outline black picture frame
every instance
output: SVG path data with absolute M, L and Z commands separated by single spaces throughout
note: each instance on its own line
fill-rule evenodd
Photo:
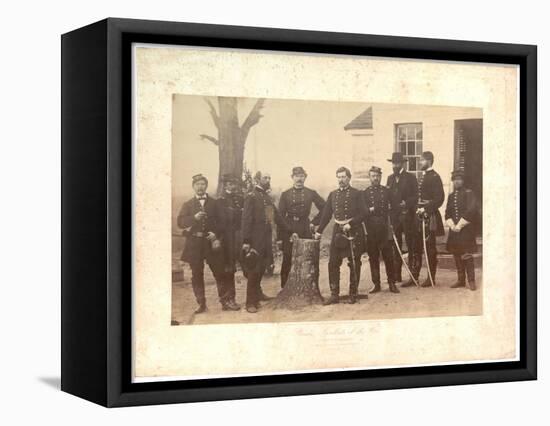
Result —
M 62 35 L 62 348 L 62 390 L 102 405 L 111 407 L 137 405 L 373 390 L 527 380 L 537 378 L 537 200 L 536 161 L 537 145 L 537 47 L 525 45 L 383 36 L 122 19 L 110 18 Z M 520 240 L 519 361 L 282 375 L 145 383 L 131 383 L 131 101 L 131 45 L 135 42 L 354 55 L 494 63 L 520 65 Z

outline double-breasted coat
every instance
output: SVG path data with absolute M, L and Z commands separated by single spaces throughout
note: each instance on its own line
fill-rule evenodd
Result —
M 242 244 L 241 227 L 243 207 L 244 207 L 244 198 L 241 194 L 224 192 L 218 200 L 221 209 L 224 217 L 224 229 L 222 234 L 223 240 L 224 263 L 226 270 L 235 272 L 236 264 Z
M 289 228 L 289 233 L 278 227 L 277 233 L 277 240 L 284 241 L 289 238 L 291 233 L 296 233 L 301 238 L 311 238 L 312 236 L 309 228 L 311 223 L 318 226 L 325 203 L 322 197 L 315 191 L 306 187 L 302 188 L 298 188 L 292 187 L 282 193 L 279 202 L 279 211 L 281 215 L 285 220 Z M 315 205 L 318 210 L 318 214 L 310 221 L 310 216 L 312 205 Z
M 456 226 L 462 218 L 470 224 L 463 227 L 459 232 L 449 231 L 447 243 L 447 250 L 454 254 L 474 253 L 477 249 L 476 240 L 476 230 L 475 223 L 478 219 L 479 215 L 479 208 L 477 198 L 471 189 L 460 189 L 452 192 L 448 197 L 445 214 L 445 221 L 451 219 Z
M 418 205 L 424 208 L 430 218 L 429 227 L 430 232 L 435 232 L 436 236 L 444 235 L 444 230 L 442 218 L 439 209 L 443 204 L 445 200 L 445 198 L 442 181 L 438 173 L 431 169 L 424 172 L 418 180 L 418 201 L 424 203 Z

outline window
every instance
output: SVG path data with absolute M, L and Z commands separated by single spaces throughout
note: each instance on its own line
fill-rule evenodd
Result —
M 409 123 L 405 124 L 395 124 L 395 135 L 396 139 L 395 150 L 401 152 L 407 161 L 405 164 L 405 170 L 415 174 L 418 179 L 421 174 L 419 163 L 419 159 L 423 150 L 422 141 L 423 138 L 422 123 Z

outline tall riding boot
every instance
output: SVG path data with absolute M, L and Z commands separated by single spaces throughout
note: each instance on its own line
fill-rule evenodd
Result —
M 451 285 L 451 288 L 458 288 L 465 287 L 465 266 L 461 256 L 456 254 L 454 255 L 453 256 L 455 261 L 456 269 L 457 269 L 458 281 Z
M 472 291 L 476 290 L 475 277 L 475 270 L 474 259 L 472 255 L 466 255 L 464 258 L 464 263 L 468 281 L 468 286 Z
M 409 259 L 409 267 L 414 278 L 418 282 L 419 273 L 421 266 L 421 253 L 419 255 L 414 248 L 410 248 L 408 253 Z M 412 287 L 416 285 L 411 277 L 408 281 L 401 285 L 401 287 Z
M 326 305 L 336 304 L 339 303 L 339 282 L 337 281 L 335 282 L 331 282 L 329 283 L 331 294 L 329 298 L 325 300 L 323 304 Z

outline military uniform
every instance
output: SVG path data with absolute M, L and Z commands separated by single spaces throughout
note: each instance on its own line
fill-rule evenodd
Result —
M 224 274 L 226 286 L 232 300 L 235 300 L 235 281 L 236 263 L 239 258 L 239 255 L 242 244 L 241 228 L 242 214 L 244 203 L 244 197 L 238 193 L 233 193 L 225 191 L 218 200 L 224 215 L 224 219 L 225 227 L 223 231 Z
M 177 218 L 178 226 L 186 230 L 186 243 L 180 259 L 189 264 L 192 272 L 192 285 L 195 297 L 199 306 L 206 306 L 204 280 L 204 261 L 208 264 L 215 278 L 220 301 L 223 305 L 229 297 L 223 278 L 223 254 L 221 250 L 215 252 L 212 247 L 212 242 L 206 238 L 209 232 L 214 233 L 219 239 L 223 228 L 223 217 L 218 201 L 206 195 L 202 197 L 196 196 L 184 203 Z M 205 212 L 207 216 L 197 220 L 194 215 L 201 211 Z
M 452 192 L 448 197 L 445 214 L 446 222 L 450 227 L 447 243 L 447 250 L 453 255 L 457 269 L 458 281 L 453 287 L 461 287 L 465 286 L 466 274 L 468 277 L 468 283 L 471 289 L 475 290 L 475 273 L 473 255 L 477 250 L 475 230 L 473 223 L 477 220 L 479 212 L 477 199 L 473 191 L 469 189 L 462 188 Z M 454 172 L 453 177 L 459 173 Z
M 388 283 L 392 292 L 398 292 L 394 285 L 395 281 L 394 275 L 393 262 L 392 239 L 389 226 L 390 202 L 390 194 L 389 189 L 381 185 L 372 185 L 364 190 L 364 195 L 367 211 L 365 222 L 367 233 L 367 250 L 371 272 L 371 276 L 374 286 L 373 292 L 380 291 L 380 252 L 385 265 Z
M 282 230 L 287 230 L 288 226 L 275 207 L 270 197 L 263 188 L 256 186 L 252 192 L 245 197 L 242 219 L 242 225 L 243 243 L 250 244 L 251 248 L 257 255 L 257 260 L 254 265 L 249 265 L 245 267 L 247 275 L 247 289 L 246 306 L 257 308 L 262 294 L 261 287 L 261 280 L 264 274 L 272 244 L 272 231 L 275 224 L 281 227 Z
M 443 204 L 445 197 L 441 177 L 431 168 L 423 172 L 418 182 L 418 208 L 423 208 L 427 216 L 426 222 L 426 246 L 431 275 L 434 281 L 437 269 L 437 259 L 436 236 L 444 235 L 444 231 L 442 218 L 439 209 Z M 418 278 L 422 264 L 423 242 L 423 234 L 422 232 L 423 220 L 419 215 L 415 215 L 415 222 L 416 241 L 414 253 L 415 257 L 414 268 L 412 272 L 416 279 Z M 427 280 L 422 286 L 430 285 Z
M 281 269 L 281 288 L 285 285 L 291 268 L 292 246 L 290 239 L 291 234 L 295 233 L 301 238 L 312 238 L 312 233 L 310 229 L 310 224 L 318 225 L 320 220 L 320 216 L 325 204 L 323 198 L 315 191 L 306 187 L 300 188 L 293 187 L 282 193 L 279 202 L 279 211 L 290 229 L 287 232 L 278 227 L 277 240 L 282 242 L 283 259 Z M 319 212 L 310 222 L 310 214 L 312 205 L 315 205 Z
M 409 255 L 408 258 L 408 265 L 410 270 L 414 269 L 413 264 L 413 260 L 412 249 L 415 243 L 413 238 L 417 235 L 414 231 L 415 208 L 418 195 L 418 185 L 417 180 L 414 174 L 401 170 L 398 174 L 392 173 L 387 180 L 387 186 L 389 193 L 391 208 L 390 218 L 395 236 L 400 249 L 403 253 L 403 235 L 404 235 Z M 398 282 L 402 281 L 402 259 L 396 247 L 392 244 L 395 280 Z
M 363 195 L 358 189 L 349 186 L 345 188 L 340 188 L 331 192 L 324 207 L 317 232 L 322 233 L 334 215 L 335 222 L 330 248 L 328 270 L 331 295 L 338 298 L 340 288 L 340 267 L 344 258 L 347 258 L 350 271 L 350 282 L 349 293 L 353 300 L 357 297 L 361 266 L 361 256 L 364 251 L 364 235 L 362 224 L 367 212 Z M 349 236 L 353 245 L 353 258 L 349 241 L 345 238 L 343 227 L 347 222 L 351 227 Z M 353 268 L 354 262 L 356 267 L 354 273 Z

